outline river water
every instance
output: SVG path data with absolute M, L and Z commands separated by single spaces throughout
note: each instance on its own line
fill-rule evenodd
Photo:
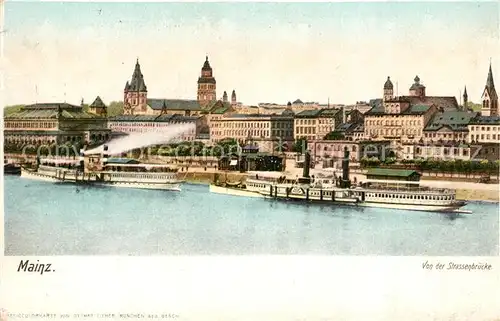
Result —
M 463 208 L 474 212 L 469 215 L 455 215 L 370 208 L 359 208 L 296 203 L 216 194 L 209 193 L 208 186 L 184 184 L 182 192 L 172 192 L 118 188 L 79 187 L 35 181 L 13 176 L 5 176 L 5 255 L 258 255 L 262 254 L 339 255 L 416 255 L 472 256 L 498 255 L 499 231 L 499 203 L 473 202 Z

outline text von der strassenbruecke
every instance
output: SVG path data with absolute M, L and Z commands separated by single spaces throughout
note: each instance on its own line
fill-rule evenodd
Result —
M 490 271 L 493 269 L 491 264 L 487 263 L 478 262 L 468 263 L 459 263 L 450 261 L 445 263 L 439 262 L 432 263 L 428 261 L 422 262 L 422 269 L 429 270 L 450 270 L 473 271 Z

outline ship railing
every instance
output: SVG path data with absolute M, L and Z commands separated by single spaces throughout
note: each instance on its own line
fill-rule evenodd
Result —
M 362 187 L 362 189 L 370 190 L 385 191 L 411 192 L 425 193 L 432 194 L 438 193 L 449 194 L 453 194 L 456 192 L 452 189 L 439 188 L 425 187 L 411 187 L 407 188 L 403 187 L 378 186 L 370 186 L 368 187 Z

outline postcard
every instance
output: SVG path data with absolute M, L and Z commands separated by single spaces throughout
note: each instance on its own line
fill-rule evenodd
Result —
M 495 298 L 499 296 L 499 238 L 500 122 L 498 93 L 499 7 L 498 2 L 333 2 L 329 3 L 193 2 L 66 2 L 2 1 L 1 6 L 1 97 L 3 108 L 2 144 L 3 250 L 0 279 L 0 320 L 78 319 L 275 320 L 498 320 Z

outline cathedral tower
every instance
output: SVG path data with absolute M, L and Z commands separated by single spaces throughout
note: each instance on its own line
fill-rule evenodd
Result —
M 493 78 L 491 63 L 490 65 L 485 88 L 483 92 L 482 99 L 482 103 L 481 116 L 499 116 L 498 109 L 498 96 L 495 89 Z
M 140 65 L 138 59 L 137 59 L 134 71 L 132 77 L 131 81 L 126 83 L 124 90 L 124 114 L 145 113 L 147 110 L 147 88 L 145 84 L 143 75 L 141 71 Z
M 201 75 L 198 80 L 198 86 L 197 99 L 201 106 L 204 107 L 209 103 L 216 100 L 216 81 L 213 76 L 213 72 L 207 57 L 201 70 Z

